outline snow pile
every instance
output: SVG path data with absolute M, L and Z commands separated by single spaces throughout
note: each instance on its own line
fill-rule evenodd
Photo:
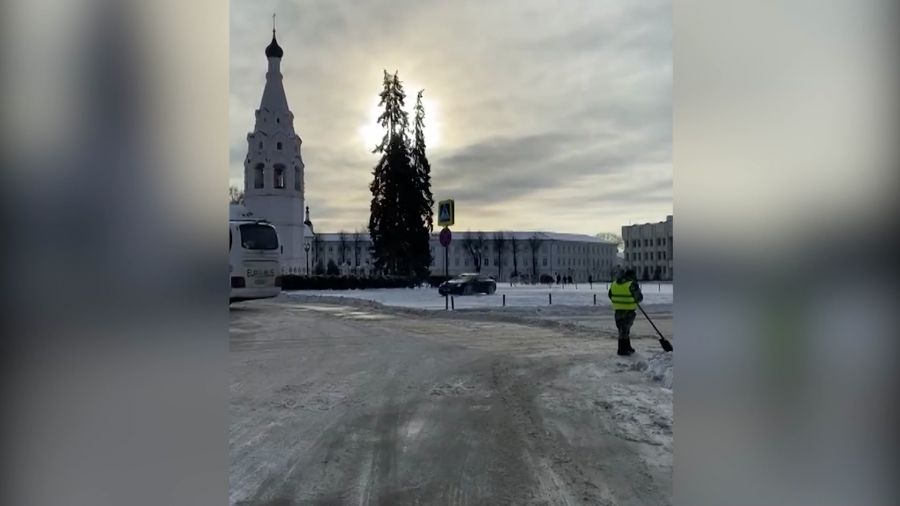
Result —
M 672 389 L 674 376 L 672 353 L 658 351 L 650 353 L 646 359 L 641 355 L 637 355 L 638 359 L 630 364 L 629 369 L 642 372 L 653 381 L 660 382 L 662 386 L 668 389 Z
M 645 374 L 655 381 L 661 382 L 664 387 L 670 389 L 673 387 L 674 374 L 673 361 L 673 353 L 658 351 L 649 356 L 646 362 Z

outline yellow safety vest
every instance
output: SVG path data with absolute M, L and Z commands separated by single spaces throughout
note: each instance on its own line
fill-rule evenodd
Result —
M 611 286 L 610 291 L 610 299 L 615 310 L 633 310 L 637 309 L 637 303 L 630 290 L 633 281 L 628 281 L 623 283 L 614 282 Z

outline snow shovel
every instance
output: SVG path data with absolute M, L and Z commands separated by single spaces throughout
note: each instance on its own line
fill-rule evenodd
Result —
M 666 339 L 655 325 L 647 314 L 638 303 L 638 307 L 642 313 L 657 333 L 659 336 L 659 340 L 660 344 L 665 352 L 672 352 L 673 348 L 672 344 Z

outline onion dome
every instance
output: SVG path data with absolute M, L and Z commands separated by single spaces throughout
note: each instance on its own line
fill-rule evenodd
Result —
M 273 28 L 273 37 L 271 43 L 266 47 L 265 51 L 266 57 L 271 58 L 273 57 L 278 58 L 282 58 L 284 53 L 282 48 L 278 44 L 275 35 L 275 31 Z

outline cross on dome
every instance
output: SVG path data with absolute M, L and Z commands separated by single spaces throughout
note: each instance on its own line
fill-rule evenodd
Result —
M 265 53 L 268 58 L 282 58 L 284 53 L 282 48 L 278 44 L 276 38 L 275 15 L 273 12 L 273 35 L 271 43 L 266 48 Z

